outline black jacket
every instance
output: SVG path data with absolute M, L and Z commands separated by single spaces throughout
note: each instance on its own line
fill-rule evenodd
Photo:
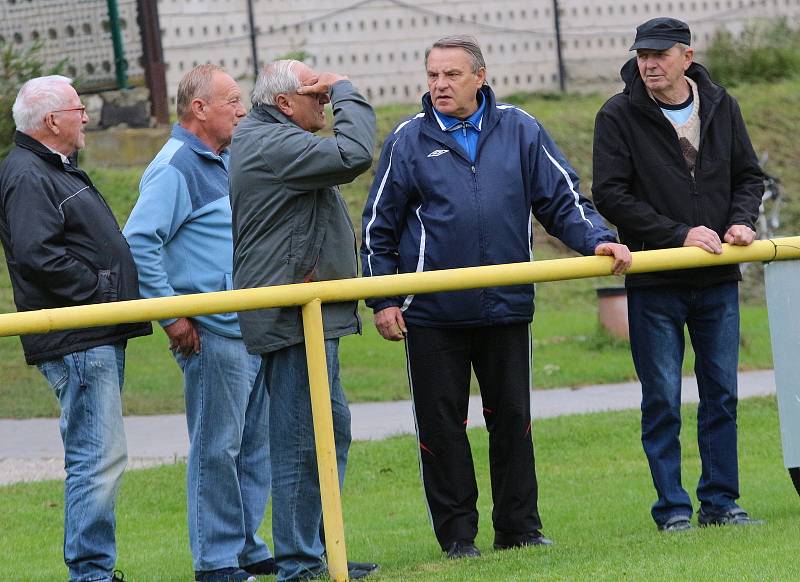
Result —
M 134 299 L 139 298 L 137 272 L 128 246 L 110 209 L 85 172 L 70 164 L 64 164 L 59 156 L 28 135 L 16 132 L 15 146 L 0 166 L 0 239 L 4 249 L 17 310 L 23 311 Z M 70 353 L 151 333 L 150 323 L 135 323 L 21 336 L 27 363 L 34 364 Z
M 740 224 L 754 229 L 763 190 L 762 175 L 737 103 L 724 89 L 712 81 L 706 69 L 694 62 L 685 74 L 697 83 L 700 103 L 701 132 L 694 177 L 687 167 L 675 130 L 649 95 L 641 78 L 634 57 L 620 70 L 626 89 L 606 102 L 596 116 L 593 159 L 593 199 L 599 211 L 618 228 L 621 241 L 633 251 L 681 247 L 690 228 L 702 225 L 714 230 L 722 237 L 731 225 Z M 703 286 L 742 279 L 737 264 L 716 267 L 627 275 L 626 286 L 638 286 L 672 284 Z

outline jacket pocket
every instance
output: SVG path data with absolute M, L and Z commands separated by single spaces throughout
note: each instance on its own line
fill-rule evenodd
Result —
M 113 272 L 107 269 L 102 269 L 98 271 L 98 287 L 96 295 L 101 303 L 108 302 L 113 302 L 118 300 L 118 291 L 116 285 L 116 278 Z

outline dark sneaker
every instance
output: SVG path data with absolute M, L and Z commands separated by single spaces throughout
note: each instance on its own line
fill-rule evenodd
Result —
M 112 574 L 112 577 L 111 582 L 124 582 L 124 573 L 119 570 L 114 570 Z
M 673 516 L 664 523 L 657 526 L 660 531 L 671 532 L 686 531 L 692 529 L 692 527 L 689 516 L 679 515 Z
M 473 558 L 480 557 L 480 550 L 470 541 L 455 541 L 447 547 L 446 551 L 448 559 Z
M 240 568 L 229 567 L 220 569 L 207 571 L 195 571 L 195 582 L 256 582 L 256 577 Z
M 268 558 L 268 559 L 248 565 L 241 566 L 241 569 L 252 575 L 263 576 L 275 575 L 277 572 L 277 566 L 274 558 Z
M 701 527 L 710 526 L 733 525 L 738 526 L 761 525 L 765 523 L 763 520 L 758 520 L 750 518 L 745 510 L 735 507 L 729 510 L 721 512 L 712 512 L 706 513 L 701 508 L 698 512 L 698 522 Z
M 351 580 L 363 579 L 379 570 L 379 565 L 375 563 L 352 562 L 348 561 L 348 578 Z M 315 580 L 329 577 L 327 568 L 322 568 L 320 571 L 303 576 L 300 580 Z
M 529 533 L 518 536 L 510 536 L 503 534 L 496 533 L 493 546 L 495 550 L 502 550 L 525 547 L 532 546 L 548 546 L 553 544 L 552 540 L 545 537 L 539 530 L 535 530 Z
M 352 562 L 348 561 L 348 574 L 350 579 L 353 580 L 362 579 L 378 571 L 380 567 L 377 563 L 357 562 Z

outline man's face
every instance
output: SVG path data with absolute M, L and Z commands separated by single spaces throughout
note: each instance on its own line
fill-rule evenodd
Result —
M 637 51 L 637 63 L 640 74 L 646 86 L 654 93 L 659 94 L 672 91 L 680 87 L 683 82 L 684 74 L 692 62 L 693 52 L 691 48 L 684 49 L 676 44 L 669 49 L 660 51 L 649 49 L 641 49 Z
M 485 69 L 481 67 L 477 73 L 472 72 L 472 59 L 467 52 L 459 48 L 434 48 L 429 53 L 426 64 L 428 86 L 434 107 L 440 112 L 446 115 L 463 119 L 475 112 L 478 108 L 477 94 L 485 79 Z
M 205 103 L 207 115 L 205 129 L 209 137 L 219 144 L 220 150 L 230 145 L 234 130 L 246 112 L 243 104 L 241 91 L 236 82 L 227 74 L 221 71 L 215 71 L 212 80 L 209 100 Z
M 58 132 L 53 138 L 56 145 L 54 149 L 68 156 L 85 146 L 84 126 L 89 120 L 84 107 L 75 89 L 69 85 L 65 85 L 63 89 L 65 99 L 64 104 L 55 111 L 47 114 L 53 116 L 52 121 Z
M 324 106 L 331 101 L 329 95 L 325 93 L 301 95 L 295 93 L 286 95 L 292 111 L 290 117 L 298 126 L 307 131 L 314 133 L 324 128 L 326 124 L 326 119 Z M 302 86 L 314 85 L 318 79 L 318 74 L 303 63 L 296 63 L 293 69 L 299 79 Z

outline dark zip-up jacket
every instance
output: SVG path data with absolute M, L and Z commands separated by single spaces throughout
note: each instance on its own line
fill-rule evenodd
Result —
M 135 299 L 139 298 L 137 272 L 128 246 L 110 209 L 85 172 L 70 164 L 65 164 L 60 156 L 26 134 L 15 133 L 15 146 L 0 166 L 0 234 L 18 311 L 24 311 Z M 150 323 L 134 323 L 25 335 L 21 337 L 27 363 L 34 364 L 93 347 L 125 341 L 130 338 L 150 334 L 152 330 Z
M 634 57 L 620 70 L 626 89 L 605 103 L 596 116 L 593 159 L 593 199 L 599 211 L 618 228 L 621 241 L 633 251 L 681 247 L 690 228 L 702 225 L 716 231 L 721 239 L 729 227 L 738 224 L 754 228 L 763 191 L 762 175 L 737 103 L 723 88 L 713 82 L 705 68 L 694 62 L 685 74 L 697 83 L 700 102 L 700 141 L 693 176 L 686 164 L 675 130 L 646 90 Z M 627 275 L 626 286 L 644 286 L 669 284 L 704 286 L 742 279 L 737 264 L 724 266 Z
M 532 116 L 512 105 L 498 104 L 489 86 L 481 88 L 486 105 L 480 128 L 475 159 L 472 163 L 461 145 L 440 126 L 434 114 L 429 93 L 423 97 L 423 112 L 400 124 L 385 141 L 373 185 L 363 213 L 362 266 L 364 276 L 368 276 L 523 262 L 532 260 L 532 213 L 548 232 L 578 252 L 590 256 L 598 244 L 617 240 L 588 200 L 579 193 L 578 177 L 540 124 Z M 497 325 L 530 321 L 533 313 L 534 285 L 518 285 L 492 288 L 367 300 L 367 304 L 376 311 L 391 306 L 401 306 L 406 322 L 422 326 L 461 327 Z

